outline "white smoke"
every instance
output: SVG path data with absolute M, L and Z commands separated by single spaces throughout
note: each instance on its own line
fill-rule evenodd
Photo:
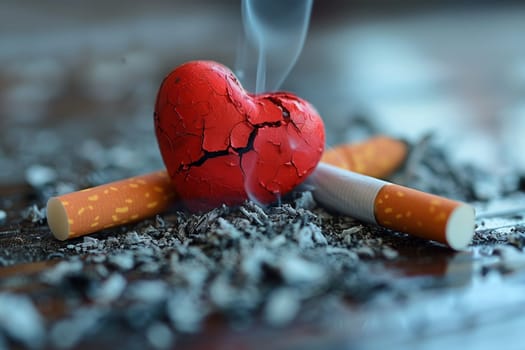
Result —
M 236 72 L 244 87 L 249 91 L 257 93 L 275 91 L 279 88 L 294 66 L 302 50 L 308 29 L 313 0 L 242 0 L 242 14 L 244 29 L 244 35 L 239 52 Z

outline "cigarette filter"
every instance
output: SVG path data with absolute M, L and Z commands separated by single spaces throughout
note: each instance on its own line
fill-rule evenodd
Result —
M 406 158 L 408 151 L 408 147 L 405 142 L 385 136 L 375 136 L 360 143 L 344 144 L 328 149 L 323 154 L 321 161 L 341 168 L 374 177 L 379 178 L 386 178 L 398 169 Z
M 54 236 L 60 240 L 64 240 L 80 236 L 104 229 L 109 228 L 150 217 L 168 208 L 175 196 L 169 177 L 164 170 L 151 173 L 67 194 L 49 199 L 47 205 L 47 216 L 48 224 Z
M 466 247 L 473 237 L 475 224 L 475 212 L 473 207 L 468 204 L 419 191 L 346 170 L 321 162 L 316 169 L 311 177 L 314 187 L 314 197 L 325 207 L 370 223 L 374 223 L 387 228 L 443 243 L 454 249 L 461 249 Z

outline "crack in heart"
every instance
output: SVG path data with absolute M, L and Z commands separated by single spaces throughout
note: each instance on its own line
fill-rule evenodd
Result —
M 235 147 L 231 146 L 231 140 L 229 146 L 223 150 L 213 151 L 209 151 L 201 147 L 204 154 L 200 159 L 189 164 L 182 164 L 179 166 L 179 170 L 187 170 L 194 166 L 200 166 L 204 164 L 206 160 L 217 157 L 229 155 L 233 153 L 241 156 L 246 153 L 253 150 L 253 146 L 256 137 L 258 133 L 259 129 L 266 127 L 281 127 L 283 123 L 279 122 L 271 122 L 254 125 L 248 122 L 253 128 L 248 138 L 246 146 L 242 147 Z
M 292 123 L 293 125 L 293 120 L 291 120 L 290 115 L 291 117 L 290 112 L 283 104 L 280 100 L 271 96 L 265 96 L 264 99 L 269 101 L 272 103 L 281 110 L 283 119 L 286 120 L 290 120 Z
M 245 122 L 249 124 L 253 129 L 249 134 L 246 146 L 242 147 L 233 147 L 230 140 L 229 145 L 226 149 L 215 151 L 208 151 L 201 144 L 201 149 L 204 153 L 202 157 L 195 161 L 188 164 L 181 163 L 178 168 L 179 173 L 188 171 L 193 167 L 198 167 L 204 165 L 207 160 L 220 157 L 236 154 L 239 156 L 239 165 L 246 183 L 246 177 L 252 175 L 244 169 L 242 159 L 243 155 L 251 151 L 257 152 L 254 148 L 254 143 L 260 129 L 267 127 L 273 128 L 277 128 L 291 124 L 300 134 L 300 130 L 290 117 L 290 112 L 279 100 L 270 96 L 266 96 L 262 99 L 267 100 L 276 106 L 281 112 L 283 120 L 274 122 L 264 122 L 257 124 L 252 124 L 249 120 L 249 116 L 245 115 Z M 163 129 L 158 122 L 158 113 L 154 112 L 154 118 L 156 122 L 156 127 L 162 135 L 168 139 L 171 146 L 172 141 L 168 134 Z M 270 190 L 264 183 L 260 184 L 270 193 L 274 195 L 274 191 Z M 291 159 L 291 164 L 296 170 L 297 175 L 301 176 L 297 167 Z M 206 129 L 204 126 L 202 134 L 204 142 L 206 133 Z M 240 104 L 232 102 L 230 98 L 230 102 L 237 108 Z M 173 111 L 180 117 L 175 105 Z M 279 172 L 275 171 L 274 179 Z M 231 95 L 227 94 L 228 98 Z

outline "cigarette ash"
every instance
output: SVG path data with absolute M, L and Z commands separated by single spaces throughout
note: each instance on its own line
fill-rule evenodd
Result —
M 15 333 L 4 323 L 0 323 L 0 332 L 7 342 L 35 348 L 42 346 L 65 348 L 87 345 L 122 334 L 122 345 L 162 348 L 172 347 L 185 337 L 206 330 L 218 318 L 234 329 L 245 328 L 263 323 L 274 328 L 328 319 L 335 305 L 362 305 L 373 302 L 378 298 L 407 298 L 407 293 L 385 269 L 385 265 L 406 259 L 407 250 L 439 255 L 446 250 L 433 243 L 363 224 L 351 218 L 337 215 L 317 206 L 309 191 L 297 192 L 284 199 L 281 205 L 264 208 L 249 202 L 237 208 L 221 207 L 199 215 L 174 212 L 132 225 L 66 242 L 55 241 L 46 229 L 41 200 L 69 186 L 77 188 L 80 182 L 94 184 L 125 176 L 130 169 L 120 166 L 109 166 L 110 160 L 103 151 L 94 156 L 102 166 L 95 166 L 76 182 L 63 183 L 49 177 L 49 171 L 31 170 L 34 203 L 17 213 L 7 212 L 11 217 L 19 217 L 25 235 L 17 235 L 18 243 L 10 245 L 2 264 L 7 265 L 31 261 L 53 260 L 57 263 L 30 278 L 20 276 L 1 281 L 0 286 L 9 290 L 26 283 L 37 283 L 40 287 L 23 295 L 13 294 L 27 306 L 19 310 L 32 322 L 33 334 Z M 497 178 L 450 162 L 445 151 L 426 138 L 414 145 L 407 166 L 394 178 L 397 182 L 431 192 L 467 201 L 484 201 L 519 191 L 519 180 Z M 520 256 L 524 241 L 523 218 L 515 220 L 511 229 L 496 235 L 479 222 L 474 243 L 482 256 L 498 258 L 497 262 L 485 266 L 481 274 L 495 271 L 506 273 L 521 266 L 514 253 Z M 60 301 L 60 312 L 49 312 L 45 303 Z M 0 311 L 9 299 L 0 299 Z
M 283 326 L 301 318 L 304 304 L 322 304 L 328 295 L 334 294 L 349 300 L 364 301 L 371 298 L 387 284 L 379 277 L 372 276 L 363 260 L 396 258 L 395 248 L 389 247 L 368 228 L 349 218 L 336 217 L 317 207 L 310 192 L 297 192 L 280 206 L 263 208 L 249 201 L 239 208 L 220 207 L 201 215 L 191 215 L 179 212 L 139 223 L 120 234 L 99 234 L 57 245 L 57 252 L 67 257 L 38 276 L 39 283 L 45 286 L 47 297 L 66 301 L 70 312 L 57 320 L 40 321 L 39 326 L 51 329 L 48 341 L 53 347 L 68 348 L 103 330 L 114 322 L 141 332 L 149 345 L 157 347 L 170 346 L 178 333 L 197 332 L 206 326 L 206 320 L 218 314 L 232 325 L 248 325 L 261 319 L 270 326 Z M 163 333 L 163 340 L 156 341 L 155 333 Z
M 452 161 L 449 154 L 452 150 L 436 145 L 430 133 L 414 143 L 405 167 L 392 181 L 406 185 L 417 189 L 447 197 L 468 202 L 484 202 L 509 195 L 520 190 L 520 179 L 518 171 L 509 171 L 503 174 L 495 175 L 498 169 L 484 169 L 471 164 L 457 164 Z

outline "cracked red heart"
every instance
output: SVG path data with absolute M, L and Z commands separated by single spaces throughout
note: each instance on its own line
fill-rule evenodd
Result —
M 281 92 L 252 95 L 245 91 L 230 70 L 221 64 L 210 61 L 192 61 L 179 66 L 166 77 L 159 90 L 155 107 L 155 130 L 162 157 L 176 191 L 186 207 L 193 211 L 209 210 L 222 204 L 237 205 L 249 198 L 264 204 L 273 202 L 304 181 L 315 168 L 323 152 L 325 138 L 322 120 L 312 105 L 291 93 Z

